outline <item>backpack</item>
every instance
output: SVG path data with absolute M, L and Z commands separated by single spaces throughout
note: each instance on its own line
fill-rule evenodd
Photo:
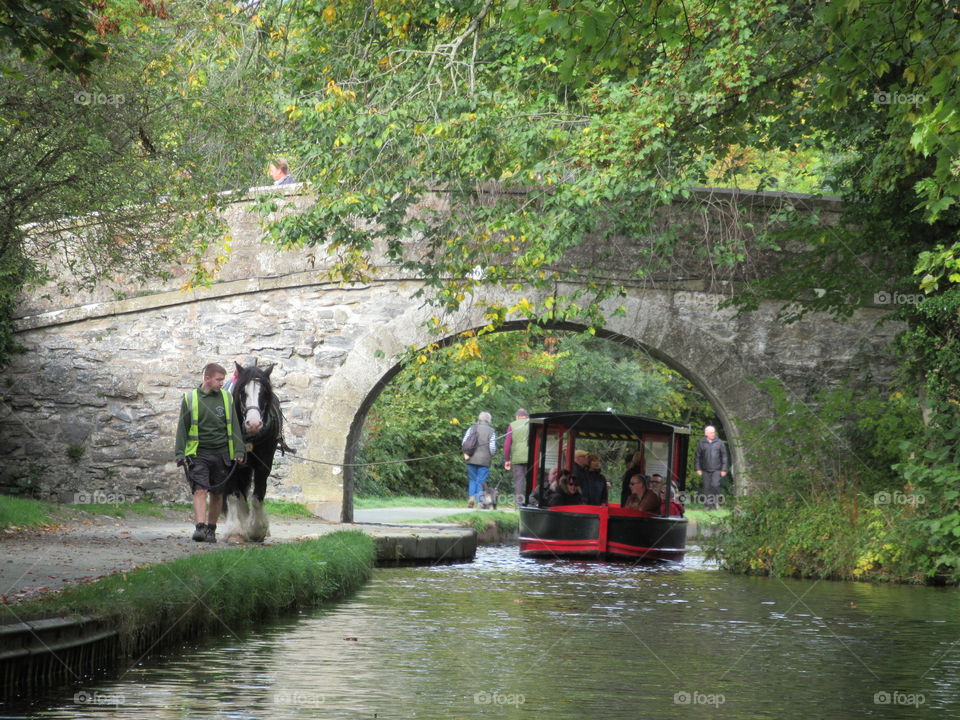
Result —
M 478 445 L 478 434 L 476 426 L 471 426 L 461 446 L 461 452 L 471 457 L 475 452 Z

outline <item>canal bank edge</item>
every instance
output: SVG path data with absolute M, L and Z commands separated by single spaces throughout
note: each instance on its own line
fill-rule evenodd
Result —
M 196 639 L 218 627 L 247 626 L 262 619 L 346 596 L 366 582 L 375 563 L 453 562 L 473 559 L 476 548 L 476 533 L 467 529 L 452 530 L 449 526 L 438 532 L 396 532 L 388 535 L 351 530 L 334 532 L 315 539 L 278 545 L 237 548 L 181 558 L 174 561 L 110 575 L 94 582 L 73 586 L 41 600 L 2 608 L 0 630 L 0 674 L 3 700 L 82 679 L 127 662 Z

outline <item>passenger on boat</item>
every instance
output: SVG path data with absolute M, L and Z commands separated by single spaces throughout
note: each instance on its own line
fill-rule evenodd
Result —
M 528 505 L 539 507 L 549 507 L 548 503 L 550 495 L 557 492 L 558 482 L 560 471 L 560 467 L 553 467 L 550 471 L 546 482 L 539 485 L 532 491 L 528 499 Z
M 650 479 L 650 486 L 659 493 L 663 499 L 660 510 L 662 514 L 673 516 L 682 516 L 684 508 L 681 502 L 680 493 L 676 483 L 671 482 L 670 512 L 666 512 L 666 486 L 663 477 L 659 474 L 653 474 Z
M 643 452 L 638 450 L 632 456 L 628 461 L 627 468 L 622 477 L 622 482 L 620 498 L 620 503 L 623 507 L 631 493 L 630 482 L 631 478 L 638 474 L 642 474 L 642 469 Z
M 584 478 L 580 484 L 581 491 L 583 498 L 585 504 L 596 505 L 602 505 L 608 503 L 608 496 L 609 484 L 601 472 L 601 462 L 599 456 L 591 452 L 588 456 L 587 471 Z
M 589 459 L 590 453 L 585 450 L 576 450 L 574 454 L 574 464 L 571 470 L 572 474 L 576 478 L 578 486 L 582 488 L 586 486 L 589 470 Z
M 632 477 L 629 482 L 631 490 L 631 494 L 623 506 L 624 508 L 653 513 L 660 513 L 662 504 L 662 499 L 660 495 L 653 486 L 652 480 L 648 480 L 644 475 L 638 474 Z
M 583 504 L 583 499 L 575 477 L 565 470 L 560 473 L 557 482 L 557 491 L 548 497 L 548 507 L 553 507 L 563 505 L 572 505 Z

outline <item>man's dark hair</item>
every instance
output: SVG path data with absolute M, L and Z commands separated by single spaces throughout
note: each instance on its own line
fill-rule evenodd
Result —
M 226 375 L 226 370 L 220 365 L 216 363 L 209 363 L 204 367 L 203 372 L 203 378 L 214 376 L 212 375 L 221 373 Z

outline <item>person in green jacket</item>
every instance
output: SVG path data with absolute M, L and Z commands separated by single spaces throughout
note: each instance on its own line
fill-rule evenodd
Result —
M 194 517 L 196 526 L 192 539 L 197 542 L 216 542 L 216 528 L 231 467 L 234 462 L 243 463 L 245 454 L 241 427 L 232 397 L 223 387 L 226 371 L 220 364 L 210 363 L 204 367 L 202 384 L 196 389 L 185 394 L 181 403 L 175 450 L 177 465 L 186 467 L 186 474 L 193 498 Z
M 528 455 L 529 413 L 523 407 L 516 411 L 515 420 L 508 427 L 505 438 L 504 447 L 505 469 L 512 471 L 514 482 L 516 508 L 524 504 Z

